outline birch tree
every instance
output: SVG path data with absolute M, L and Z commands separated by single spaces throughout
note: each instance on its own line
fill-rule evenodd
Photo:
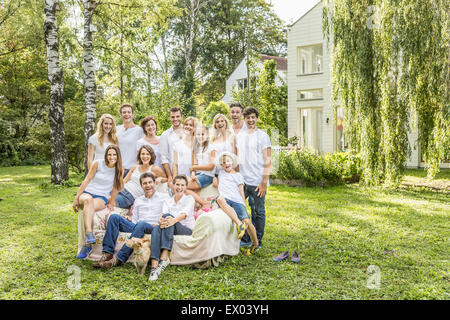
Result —
M 84 59 L 83 63 L 84 73 L 84 93 L 86 110 L 86 114 L 84 128 L 84 145 L 85 173 L 87 173 L 87 162 L 88 140 L 95 130 L 96 112 L 96 92 L 95 69 L 93 47 L 93 42 L 92 33 L 94 30 L 94 26 L 92 22 L 94 11 L 96 7 L 96 0 L 83 0 L 84 8 Z
M 51 181 L 55 184 L 62 184 L 63 180 L 68 180 L 68 160 L 65 140 L 64 121 L 64 84 L 63 73 L 59 59 L 59 46 L 57 26 L 56 12 L 59 8 L 58 0 L 46 0 L 44 10 L 45 14 L 44 31 L 47 52 L 48 70 L 48 79 L 50 83 L 50 105 L 49 114 L 51 149 Z

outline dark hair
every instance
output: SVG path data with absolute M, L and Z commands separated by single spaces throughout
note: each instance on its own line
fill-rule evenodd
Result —
M 122 104 L 119 110 L 120 114 L 122 110 L 122 109 L 126 107 L 127 107 L 131 108 L 132 112 L 133 113 L 134 113 L 134 109 L 132 105 L 127 103 L 123 104 Z
M 143 173 L 140 177 L 140 183 L 142 186 L 142 181 L 144 178 L 148 178 L 148 177 L 152 179 L 154 183 L 156 179 L 156 178 L 153 174 L 149 172 L 147 172 Z
M 156 131 L 158 127 L 156 119 L 152 116 L 147 116 L 143 118 L 140 124 L 140 125 L 142 128 L 146 136 L 147 134 L 146 130 L 145 132 L 145 127 L 148 122 L 152 120 L 152 122 L 153 120 L 156 126 Z
M 117 190 L 121 190 L 123 187 L 123 172 L 121 154 L 119 147 L 117 145 L 111 144 L 106 148 L 104 156 L 105 162 L 105 164 L 109 164 L 107 157 L 108 151 L 111 149 L 115 150 L 115 151 L 117 155 L 117 160 L 115 166 L 114 186 L 115 186 Z
M 142 146 L 141 146 L 137 153 L 137 160 L 138 164 L 142 165 L 143 163 L 140 156 L 141 156 L 141 151 L 142 149 L 146 149 L 150 154 L 151 158 L 149 164 L 152 165 L 154 164 L 156 159 L 156 155 L 152 147 L 148 145 L 144 145 Z
M 187 175 L 181 174 L 176 176 L 173 179 L 173 184 L 175 184 L 176 180 L 182 179 L 183 180 L 186 182 L 186 187 L 188 184 L 188 180 L 186 176 Z
M 251 106 L 249 106 L 244 109 L 243 114 L 244 118 L 249 115 L 254 114 L 255 114 L 257 118 L 259 117 L 259 113 L 257 109 Z
M 233 102 L 229 105 L 229 109 L 234 108 L 232 107 L 237 107 L 241 108 L 242 111 L 244 109 L 242 105 L 238 102 Z
M 172 113 L 176 112 L 180 112 L 182 116 L 182 113 L 183 115 L 181 107 L 173 107 L 171 108 L 170 108 L 169 112 Z

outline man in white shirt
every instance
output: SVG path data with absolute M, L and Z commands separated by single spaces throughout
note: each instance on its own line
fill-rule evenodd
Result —
M 117 126 L 117 135 L 119 147 L 121 151 L 122 162 L 122 166 L 124 169 L 124 177 L 133 166 L 137 165 L 137 154 L 136 149 L 137 141 L 145 136 L 142 128 L 134 123 L 133 120 L 134 114 L 132 105 L 127 104 L 123 104 L 120 109 L 120 115 L 123 121 L 122 125 Z
M 119 232 L 124 232 L 131 233 L 130 238 L 134 237 L 141 238 L 146 234 L 151 234 L 153 230 L 154 226 L 158 225 L 158 220 L 163 208 L 163 201 L 170 198 L 167 194 L 155 191 L 155 176 L 150 173 L 143 173 L 140 178 L 141 185 L 144 191 L 144 195 L 135 200 L 133 208 L 133 215 L 131 220 L 123 217 L 118 214 L 113 214 L 109 217 L 105 235 L 103 241 L 103 255 L 99 262 L 92 265 L 95 267 L 106 269 L 120 265 L 126 262 L 133 251 L 133 249 L 125 245 L 121 249 L 115 256 L 114 253 L 116 242 Z
M 184 136 L 182 122 L 183 118 L 182 111 L 180 107 L 174 107 L 169 110 L 170 119 L 172 126 L 161 134 L 160 139 L 159 147 L 161 162 L 162 165 L 168 178 L 168 185 L 171 189 L 173 186 L 172 179 L 173 181 L 173 175 L 171 170 L 173 162 L 173 148 L 175 144 L 185 137 Z
M 242 120 L 242 116 L 243 108 L 241 104 L 237 102 L 234 102 L 230 104 L 229 109 L 229 115 L 232 122 L 232 127 L 235 135 L 237 135 L 241 132 L 245 131 L 247 128 L 244 120 Z
M 247 129 L 239 134 L 236 138 L 237 147 L 239 159 L 239 171 L 244 178 L 245 183 L 244 187 L 245 195 L 248 199 L 251 210 L 251 220 L 256 229 L 259 245 L 261 247 L 265 226 L 265 197 L 269 181 L 271 162 L 271 146 L 270 137 L 263 131 L 257 128 L 257 124 L 259 113 L 257 109 L 253 107 L 245 107 L 243 114 Z M 251 241 L 247 234 L 241 239 L 241 245 L 246 246 L 251 246 Z

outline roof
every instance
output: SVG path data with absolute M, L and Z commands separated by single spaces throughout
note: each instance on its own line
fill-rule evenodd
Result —
M 272 56 L 267 55 L 259 54 L 259 59 L 262 63 L 263 62 L 267 60 L 275 60 L 277 65 L 276 69 L 279 70 L 283 71 L 287 71 L 287 62 L 288 62 L 287 58 L 284 57 Z
M 318 5 L 323 1 L 321 0 L 319 0 L 315 5 L 304 14 L 298 19 L 293 23 L 290 25 L 288 25 L 288 27 L 292 27 L 294 25 L 298 22 L 305 16 L 310 12 Z

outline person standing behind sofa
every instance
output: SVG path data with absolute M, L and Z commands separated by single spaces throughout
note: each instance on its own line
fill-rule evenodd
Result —
M 77 212 L 79 207 L 83 207 L 84 222 L 86 237 L 86 243 L 77 256 L 78 259 L 85 259 L 89 254 L 91 250 L 91 244 L 96 242 L 93 232 L 93 220 L 95 212 L 104 209 L 106 205 L 111 211 L 117 194 L 123 187 L 123 171 L 121 163 L 121 157 L 119 148 L 115 145 L 109 145 L 106 149 L 104 159 L 94 161 L 86 177 L 80 186 L 75 197 L 73 204 L 74 211 Z M 111 193 L 111 197 L 108 203 L 108 198 Z
M 242 118 L 243 108 L 241 104 L 237 102 L 234 102 L 230 104 L 229 109 L 229 115 L 232 122 L 232 127 L 233 131 L 236 136 L 241 132 L 245 131 L 247 128 L 245 122 Z
M 194 212 L 195 201 L 193 197 L 185 194 L 188 182 L 186 175 L 178 175 L 173 179 L 174 189 L 174 196 L 164 201 L 162 213 L 159 219 L 159 225 L 154 227 L 151 239 L 151 251 L 150 255 L 151 269 L 149 280 L 153 281 L 157 280 L 162 271 L 170 264 L 169 253 L 172 249 L 174 235 L 191 235 L 195 225 Z
M 155 153 L 155 159 L 154 164 L 164 170 L 164 169 L 161 163 L 161 158 L 159 150 L 160 137 L 156 135 L 157 129 L 157 122 L 155 118 L 151 116 L 147 116 L 141 121 L 140 125 L 144 132 L 145 136 L 137 141 L 136 147 L 138 151 L 143 145 L 150 145 Z
M 124 178 L 128 172 L 133 166 L 137 165 L 136 157 L 137 151 L 136 147 L 137 145 L 137 141 L 144 136 L 144 132 L 142 128 L 133 122 L 134 113 L 133 108 L 130 104 L 123 104 L 120 108 L 120 115 L 123 121 L 123 124 L 117 127 L 117 136 L 121 153 L 123 163 L 122 163 L 124 170 Z
M 133 215 L 130 222 L 129 217 L 125 218 L 118 214 L 112 214 L 108 219 L 106 231 L 103 241 L 103 253 L 101 259 L 92 265 L 97 268 L 107 269 L 118 266 L 126 262 L 134 250 L 125 245 L 121 249 L 115 256 L 114 251 L 119 232 L 124 232 L 131 233 L 131 237 L 142 238 L 146 234 L 151 234 L 158 222 L 163 206 L 163 202 L 170 197 L 166 193 L 156 192 L 155 187 L 155 176 L 151 173 L 146 172 L 140 176 L 140 184 L 144 191 L 144 195 L 135 199 L 133 210 Z
M 105 150 L 110 144 L 118 145 L 118 140 L 116 135 L 116 131 L 117 131 L 114 119 L 110 114 L 103 114 L 100 118 L 97 124 L 97 129 L 95 133 L 89 138 L 88 143 L 88 155 L 87 157 L 88 161 L 87 165 L 89 170 L 93 161 L 104 158 Z
M 247 128 L 245 131 L 239 133 L 237 137 L 237 145 L 239 160 L 239 171 L 244 178 L 245 183 L 244 187 L 245 195 L 248 199 L 251 210 L 251 220 L 256 229 L 259 247 L 261 247 L 264 233 L 266 216 L 265 205 L 265 197 L 269 183 L 269 179 L 271 163 L 271 144 L 269 136 L 263 131 L 257 128 L 257 124 L 259 113 L 257 109 L 253 107 L 246 107 L 243 112 L 244 118 Z M 252 244 L 247 233 L 241 240 L 241 245 L 249 246 Z

